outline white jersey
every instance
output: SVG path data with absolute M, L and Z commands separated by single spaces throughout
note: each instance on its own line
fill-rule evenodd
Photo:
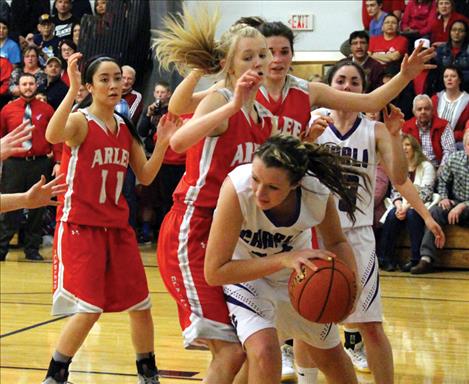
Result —
M 243 217 L 244 218 L 240 234 L 233 257 L 234 260 L 262 257 L 294 249 L 302 249 L 311 248 L 311 228 L 322 222 L 325 215 L 327 200 L 330 194 L 329 189 L 322 185 L 317 178 L 309 176 L 304 177 L 301 182 L 302 188 L 297 189 L 300 197 L 297 207 L 297 215 L 289 226 L 280 226 L 275 224 L 275 219 L 269 217 L 268 213 L 259 208 L 255 202 L 254 193 L 251 186 L 252 164 L 246 164 L 238 167 L 228 174 L 237 193 Z M 269 282 L 282 284 L 287 282 L 292 271 L 288 268 L 265 277 Z
M 370 194 L 366 193 L 365 182 L 362 177 L 350 175 L 357 183 L 356 192 L 361 195 L 362 200 L 357 198 L 357 206 L 362 212 L 357 209 L 355 212 L 356 221 L 354 225 L 343 208 L 340 199 L 335 196 L 336 201 L 342 228 L 348 229 L 354 227 L 371 226 L 373 223 L 374 194 L 376 179 L 376 166 L 377 160 L 375 136 L 375 126 L 376 122 L 368 119 L 360 114 L 351 129 L 343 136 L 333 124 L 329 125 L 318 139 L 316 143 L 323 144 L 327 143 L 335 147 L 334 151 L 339 154 L 364 163 L 356 165 L 360 170 L 368 175 L 370 184 L 369 188 Z

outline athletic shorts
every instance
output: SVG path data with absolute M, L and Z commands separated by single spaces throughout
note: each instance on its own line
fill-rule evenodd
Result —
M 330 349 L 340 344 L 340 340 L 337 325 L 331 323 L 325 324 L 314 323 L 305 319 L 296 312 L 289 300 L 287 284 L 272 285 L 263 278 L 245 283 L 225 285 L 224 289 L 232 323 L 236 330 L 239 338 L 243 344 L 253 334 L 264 329 L 273 328 L 277 330 L 280 343 L 286 340 L 294 338 L 299 339 L 317 348 L 324 349 Z
M 206 283 L 204 275 L 204 267 L 205 251 L 212 219 L 213 212 L 196 210 L 192 207 L 183 208 L 179 206 L 173 206 L 161 225 L 158 242 L 157 257 L 161 275 L 167 289 L 176 301 L 177 305 L 180 324 L 183 331 L 184 343 L 185 348 L 196 349 L 207 349 L 206 343 L 207 339 L 219 340 L 238 343 L 239 341 L 231 324 L 222 288 L 210 286 Z
M 378 262 L 375 250 L 375 238 L 371 226 L 363 226 L 358 228 L 348 229 L 344 229 L 344 233 L 353 250 L 362 291 L 356 306 L 355 311 L 346 318 L 342 323 L 346 324 L 351 323 L 382 322 L 382 309 L 380 293 L 379 271 Z
M 113 312 L 150 309 L 151 304 L 145 272 L 138 249 L 134 231 L 130 226 L 122 228 L 109 228 L 80 225 L 64 222 L 58 222 L 56 227 L 53 251 L 53 304 L 52 311 L 53 315 L 60 315 L 80 313 L 90 313 Z

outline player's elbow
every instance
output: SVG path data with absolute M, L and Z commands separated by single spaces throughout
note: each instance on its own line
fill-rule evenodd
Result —
M 57 144 L 61 142 L 60 138 L 56 135 L 55 135 L 50 131 L 52 130 L 47 129 L 45 135 L 46 140 L 51 144 Z
M 177 153 L 184 153 L 187 149 L 187 147 L 183 141 L 177 137 L 173 137 L 175 136 L 173 135 L 170 140 L 170 146 L 173 151 Z

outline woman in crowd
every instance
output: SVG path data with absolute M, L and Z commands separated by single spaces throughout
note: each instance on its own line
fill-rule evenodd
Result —
M 398 265 L 395 255 L 395 248 L 397 239 L 404 228 L 407 228 L 410 237 L 411 247 L 411 261 L 400 268 L 406 272 L 410 271 L 411 267 L 417 265 L 420 259 L 420 246 L 422 241 L 425 225 L 421 217 L 409 203 L 396 189 L 392 189 L 391 198 L 393 208 L 386 215 L 381 238 L 377 252 L 380 258 L 380 267 L 386 271 L 394 271 Z M 434 167 L 425 157 L 417 140 L 412 135 L 404 135 L 402 138 L 402 143 L 405 156 L 407 160 L 409 177 L 418 191 L 421 199 L 428 207 L 433 199 L 433 191 L 436 175 Z
M 443 76 L 444 90 L 441 91 L 432 96 L 433 107 L 438 116 L 443 119 L 447 120 L 450 124 L 454 132 L 454 137 L 458 151 L 463 149 L 462 139 L 464 134 L 465 124 L 469 119 L 469 94 L 462 89 L 463 75 L 461 70 L 452 64 L 444 69 Z
M 38 88 L 38 92 L 44 92 L 47 84 L 47 76 L 40 66 L 39 61 L 40 51 L 37 47 L 33 46 L 29 46 L 23 50 L 23 65 L 19 68 L 15 68 L 10 75 L 9 90 L 12 95 L 16 97 L 19 96 L 19 91 L 18 82 L 20 77 L 22 73 L 29 73 L 33 75 L 36 79 L 37 84 Z
M 44 384 L 67 383 L 71 361 L 102 312 L 128 311 L 130 322 L 132 341 L 135 349 L 139 383 L 159 383 L 154 353 L 154 340 L 153 323 L 150 310 L 151 304 L 147 283 L 134 232 L 128 224 L 129 209 L 122 194 L 122 183 L 129 164 L 142 184 L 149 184 L 158 172 L 171 135 L 177 125 L 168 119 L 163 120 L 158 130 L 158 141 L 151 157 L 148 161 L 135 129 L 114 112 L 114 108 L 121 98 L 122 90 L 122 77 L 121 68 L 113 58 L 99 57 L 90 60 L 84 67 L 82 77 L 77 67 L 82 55 L 78 52 L 69 57 L 70 89 L 49 123 L 46 133 L 47 140 L 52 143 L 64 143 L 61 170 L 65 174 L 68 187 L 58 211 L 53 253 L 54 263 L 54 291 L 52 311 L 54 315 L 71 315 L 60 336 L 49 366 Z M 85 85 L 93 98 L 89 107 L 70 113 L 81 82 Z
M 462 20 L 469 24 L 469 19 L 465 16 L 456 12 L 455 9 L 455 0 L 437 0 L 437 13 L 436 18 L 432 21 L 430 33 L 431 37 L 431 42 L 433 46 L 437 47 L 447 42 L 450 36 L 450 27 L 455 20 Z
M 442 74 L 445 68 L 451 65 L 458 67 L 462 72 L 462 88 L 469 92 L 469 24 L 462 20 L 456 20 L 450 27 L 450 35 L 448 41 L 437 48 L 437 53 L 436 60 L 440 74 Z
M 62 62 L 63 71 L 62 72 L 61 78 L 68 87 L 70 83 L 67 69 L 68 61 L 72 54 L 77 51 L 77 47 L 75 43 L 70 39 L 65 39 L 60 41 L 59 46 L 59 56 Z
M 331 190 L 343 199 L 345 209 L 353 221 L 357 198 L 353 190 L 347 188 L 349 175 L 361 176 L 362 172 L 346 165 L 347 159 L 331 154 L 325 146 L 303 143 L 299 139 L 283 135 L 271 137 L 257 149 L 252 164 L 241 165 L 230 173 L 222 186 L 209 236 L 205 261 L 205 275 L 209 284 L 216 286 L 223 285 L 228 307 L 239 338 L 247 355 L 248 382 L 259 384 L 278 384 L 281 377 L 281 358 L 279 337 L 295 337 L 295 343 L 303 343 L 311 356 L 325 375 L 328 383 L 357 383 L 353 368 L 341 345 L 337 325 L 313 323 L 301 317 L 292 306 L 288 294 L 288 281 L 293 268 L 300 274 L 303 267 L 315 270 L 314 258 L 328 258 L 336 256 L 355 270 L 352 251 L 343 234 Z M 325 250 L 313 250 L 310 244 L 310 229 L 316 225 L 324 242 Z

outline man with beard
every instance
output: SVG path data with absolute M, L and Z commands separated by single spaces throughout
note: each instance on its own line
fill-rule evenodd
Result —
M 353 31 L 349 37 L 349 42 L 351 49 L 351 59 L 362 67 L 365 71 L 367 78 L 367 86 L 366 91 L 370 92 L 382 85 L 382 80 L 384 68 L 379 62 L 368 55 L 369 37 L 368 33 L 365 31 Z
M 449 155 L 455 151 L 455 141 L 453 132 L 447 120 L 442 119 L 433 114 L 433 107 L 431 99 L 427 94 L 420 94 L 415 97 L 413 101 L 413 109 L 414 117 L 406 121 L 402 129 L 403 133 L 412 135 L 418 140 L 422 147 L 423 152 L 427 158 L 437 169 L 445 163 Z
M 0 137 L 4 136 L 28 119 L 34 127 L 31 139 L 22 143 L 26 151 L 13 156 L 3 162 L 3 170 L 1 188 L 3 193 L 18 193 L 26 191 L 39 181 L 42 175 L 50 176 L 51 160 L 48 156 L 53 150 L 55 159 L 59 160 L 60 147 L 55 148 L 45 140 L 46 127 L 54 112 L 51 106 L 35 98 L 37 87 L 36 79 L 33 75 L 25 73 L 19 77 L 19 87 L 20 97 L 6 105 L 0 112 Z M 45 208 L 29 209 L 27 216 L 24 247 L 26 259 L 31 260 L 44 260 L 39 253 L 39 249 L 42 239 L 42 219 Z M 19 227 L 22 211 L 18 210 L 5 214 L 3 219 L 0 223 L 0 261 L 5 260 L 9 247 L 9 242 Z M 59 165 L 55 165 L 53 174 L 57 174 Z

